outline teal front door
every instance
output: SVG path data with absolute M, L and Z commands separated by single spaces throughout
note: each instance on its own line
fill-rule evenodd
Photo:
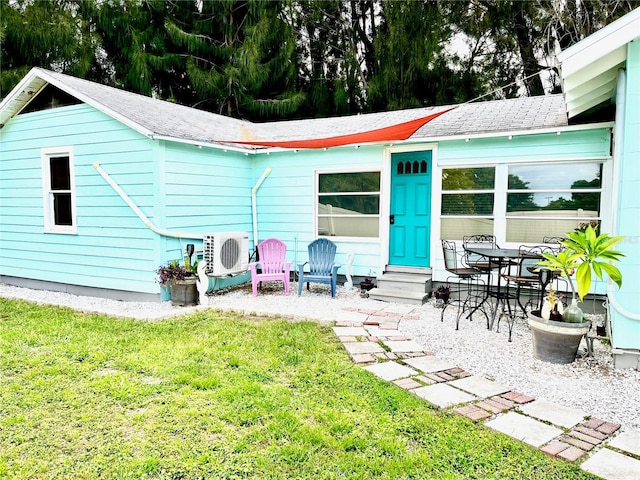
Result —
M 432 151 L 427 151 L 392 154 L 391 163 L 391 186 L 389 261 L 389 265 L 425 267 L 429 266 L 430 243 L 431 205 L 431 185 Z

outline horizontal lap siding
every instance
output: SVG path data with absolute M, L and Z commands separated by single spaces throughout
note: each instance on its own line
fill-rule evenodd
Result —
M 93 166 L 96 161 L 105 169 L 150 219 L 154 221 L 155 202 L 154 189 L 157 144 L 85 104 L 36 112 L 15 117 L 0 131 L 1 150 L 0 167 L 0 273 L 4 275 L 83 286 L 154 293 L 158 292 L 154 271 L 157 267 L 159 256 L 157 236 L 153 234 L 98 173 Z M 73 235 L 44 233 L 40 148 L 73 146 L 76 192 L 77 234 Z
M 252 158 L 239 153 L 208 148 L 199 148 L 192 145 L 166 142 L 164 146 L 164 160 L 161 167 L 160 180 L 165 227 L 170 230 L 188 233 L 251 232 L 252 225 L 251 214 Z M 200 246 L 202 242 L 167 238 L 165 248 L 170 259 L 178 257 L 187 243 L 194 243 Z
M 492 138 L 442 142 L 438 145 L 438 166 L 465 163 L 476 165 L 481 164 L 492 164 L 507 163 L 515 161 L 522 162 L 530 161 L 536 163 L 543 162 L 556 163 L 560 160 L 580 160 L 586 158 L 602 158 L 610 156 L 610 132 L 607 128 L 598 130 L 563 132 L 559 135 L 554 133 L 537 135 L 515 136 L 510 140 L 507 136 Z
M 279 238 L 287 244 L 287 259 L 295 263 L 303 263 L 308 259 L 307 245 L 316 238 L 314 230 L 314 171 L 319 170 L 339 170 L 359 168 L 376 170 L 381 169 L 383 164 L 383 147 L 364 147 L 357 149 L 352 147 L 323 150 L 316 150 L 274 153 L 258 156 L 255 160 L 253 183 L 257 182 L 267 167 L 273 169 L 257 191 L 258 232 L 260 241 L 270 237 Z M 344 266 L 338 273 L 344 274 L 348 253 L 355 253 L 352 274 L 357 275 L 367 275 L 372 268 L 376 269 L 381 261 L 381 243 L 377 238 L 365 242 L 336 240 L 337 246 L 337 261 Z
M 640 42 L 629 42 L 627 60 L 626 97 L 623 145 L 616 148 L 621 148 L 622 154 L 618 184 L 619 191 L 617 229 L 615 234 L 624 236 L 624 240 L 619 244 L 618 249 L 626 255 L 618 265 L 623 276 L 623 286 L 619 290 L 615 287 L 617 300 L 624 309 L 635 314 L 640 313 L 638 302 L 640 298 L 640 221 L 640 141 Z M 632 319 L 612 308 L 612 339 L 614 348 L 619 348 L 640 350 L 640 321 Z

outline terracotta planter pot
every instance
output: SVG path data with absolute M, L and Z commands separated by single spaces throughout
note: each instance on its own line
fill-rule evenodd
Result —
M 591 326 L 591 322 L 587 321 L 579 323 L 571 323 L 546 320 L 539 316 L 540 311 L 533 311 L 528 316 L 528 324 L 532 332 L 533 340 L 533 354 L 535 358 L 551 363 L 564 364 L 574 362 L 577 351 L 583 336 L 589 332 Z
M 198 301 L 198 293 L 196 284 L 197 278 L 193 277 L 184 280 L 178 281 L 170 285 L 171 301 L 172 305 L 177 306 L 190 306 L 197 305 Z

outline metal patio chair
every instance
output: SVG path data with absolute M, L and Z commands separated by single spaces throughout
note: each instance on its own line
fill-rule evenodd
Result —
M 486 295 L 484 295 L 485 283 L 481 278 L 486 273 L 476 268 L 469 266 L 465 260 L 467 255 L 458 252 L 455 242 L 441 239 L 445 268 L 452 275 L 446 278 L 447 285 L 454 283 L 458 285 L 458 288 L 451 290 L 451 295 L 449 301 L 445 302 L 441 314 L 441 321 L 443 321 L 444 313 L 447 307 L 454 303 L 458 303 L 458 311 L 456 321 L 456 330 L 459 330 L 459 320 L 465 311 L 470 311 L 466 318 L 470 318 L 477 310 L 481 310 L 488 320 L 483 304 L 486 299 Z

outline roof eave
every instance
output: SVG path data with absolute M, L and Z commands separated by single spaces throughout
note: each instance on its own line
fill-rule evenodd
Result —
M 571 118 L 586 111 L 594 106 L 605 102 L 613 97 L 615 90 L 617 71 L 625 65 L 627 57 L 627 44 L 640 37 L 640 7 L 598 31 L 581 41 L 556 55 L 556 63 L 560 72 L 562 86 L 567 106 L 567 115 Z
M 0 125 L 4 125 L 7 121 L 21 111 L 38 92 L 43 88 L 44 84 L 38 85 L 38 80 L 48 83 L 120 122 L 124 124 L 143 135 L 151 138 L 156 133 L 148 129 L 111 109 L 78 91 L 63 82 L 59 81 L 40 68 L 34 67 L 29 72 L 19 84 L 11 91 L 0 105 Z M 31 94 L 29 94 L 30 89 L 35 91 Z
M 606 26 L 584 39 L 556 55 L 557 64 L 561 66 L 563 74 L 569 74 L 582 69 L 615 50 L 638 38 L 640 31 L 640 8 L 637 8 L 626 15 Z

